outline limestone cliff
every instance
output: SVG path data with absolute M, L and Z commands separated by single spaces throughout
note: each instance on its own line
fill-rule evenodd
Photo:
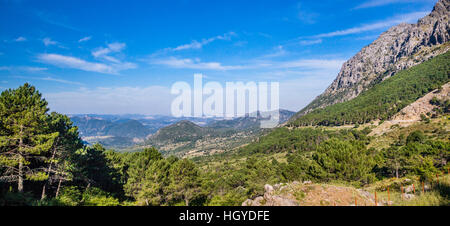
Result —
M 324 93 L 319 96 L 292 118 L 292 120 L 297 118 L 317 108 L 322 108 L 337 103 L 347 101 L 354 98 L 367 89 L 400 71 L 421 63 L 437 55 L 447 52 L 450 48 L 450 28 L 449 24 L 450 10 L 450 0 L 439 0 L 434 7 L 431 13 L 417 22 L 417 24 L 409 24 L 403 23 L 393 27 L 383 33 L 371 44 L 365 47 L 348 61 L 344 63 L 337 77 Z

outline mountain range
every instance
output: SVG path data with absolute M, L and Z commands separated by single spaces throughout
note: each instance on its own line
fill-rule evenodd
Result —
M 174 142 L 189 141 L 194 142 L 205 137 L 213 137 L 230 138 L 237 134 L 244 133 L 248 135 L 260 130 L 259 127 L 261 117 L 240 117 L 228 119 L 220 118 L 183 117 L 136 115 L 104 115 L 89 114 L 85 115 L 70 115 L 71 120 L 78 128 L 81 136 L 86 143 L 99 143 L 108 148 L 123 149 L 129 149 L 133 147 L 139 149 L 141 144 L 152 144 L 158 147 L 162 147 L 167 144 Z M 280 123 L 286 122 L 295 112 L 280 109 Z

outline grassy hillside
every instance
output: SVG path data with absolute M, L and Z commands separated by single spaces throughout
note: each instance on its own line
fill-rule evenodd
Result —
M 360 124 L 369 122 L 378 119 L 383 120 L 388 119 L 403 108 L 429 92 L 440 87 L 449 81 L 450 67 L 450 52 L 448 52 L 407 70 L 402 71 L 380 83 L 352 100 L 343 103 L 339 103 L 322 109 L 315 110 L 301 117 L 290 123 L 291 126 L 305 126 L 312 125 L 335 126 L 350 124 Z

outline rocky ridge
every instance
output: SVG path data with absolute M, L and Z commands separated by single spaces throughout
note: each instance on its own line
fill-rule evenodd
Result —
M 450 49 L 450 27 L 449 23 L 450 7 L 450 0 L 439 0 L 434 7 L 431 13 L 418 21 L 417 24 L 409 24 L 403 23 L 393 27 L 380 35 L 378 39 L 371 44 L 365 47 L 348 61 L 344 63 L 338 76 L 328 88 L 319 96 L 292 118 L 293 120 L 315 109 L 350 100 L 354 98 L 367 89 L 400 71 L 421 63 L 433 57 L 446 52 Z

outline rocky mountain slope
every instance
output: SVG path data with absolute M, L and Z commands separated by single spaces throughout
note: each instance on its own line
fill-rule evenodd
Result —
M 365 47 L 351 59 L 344 63 L 337 77 L 324 93 L 319 96 L 293 117 L 293 120 L 315 109 L 350 100 L 354 98 L 367 89 L 400 71 L 421 63 L 437 55 L 447 52 L 450 48 L 450 27 L 449 23 L 450 7 L 450 0 L 439 0 L 434 7 L 431 13 L 425 17 L 419 20 L 417 24 L 409 24 L 403 23 L 393 27 L 380 35 L 378 39 L 371 44 Z
M 395 125 L 403 127 L 406 127 L 418 121 L 422 120 L 421 115 L 435 115 L 434 109 L 436 109 L 436 105 L 433 105 L 431 102 L 433 98 L 443 102 L 450 101 L 450 93 L 449 95 L 450 87 L 450 83 L 446 83 L 440 90 L 435 90 L 420 98 L 411 104 L 404 108 L 389 120 L 383 122 L 375 128 L 372 131 L 369 135 L 380 135 L 390 130 Z
M 306 126 L 313 125 L 334 126 L 363 124 L 372 122 L 378 120 L 389 120 L 402 109 L 432 91 L 441 87 L 450 81 L 450 52 L 447 52 L 420 64 L 399 72 L 382 82 L 377 84 L 357 97 L 345 102 L 332 105 L 324 108 L 316 109 L 290 123 L 293 126 Z

